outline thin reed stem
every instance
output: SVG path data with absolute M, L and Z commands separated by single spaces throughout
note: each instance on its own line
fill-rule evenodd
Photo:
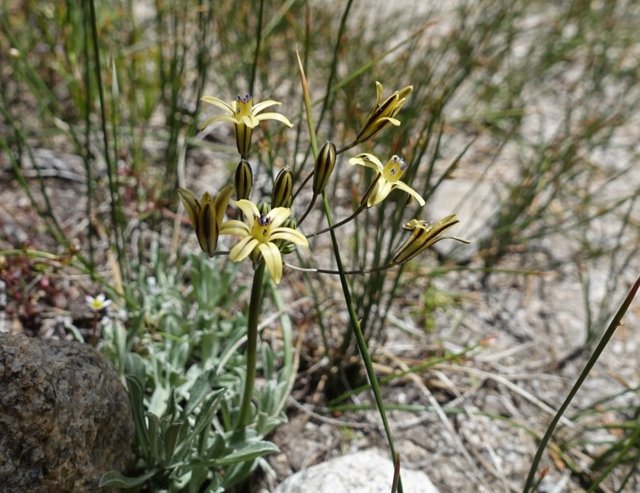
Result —
M 109 148 L 109 140 L 107 126 L 106 104 L 104 94 L 104 88 L 102 84 L 100 55 L 96 15 L 94 0 L 90 0 L 89 4 L 90 10 L 90 23 L 93 46 L 93 54 L 95 61 L 95 73 L 100 104 L 101 120 L 101 127 L 104 149 L 104 156 L 107 167 L 107 173 L 109 185 L 110 201 L 110 209 L 115 238 L 115 244 L 118 262 L 121 270 L 123 269 L 125 260 L 122 229 L 119 221 L 120 217 L 118 209 L 119 204 L 117 171 L 111 159 Z
M 554 432 L 556 427 L 564 413 L 601 355 L 613 335 L 622 322 L 622 320 L 637 292 L 640 287 L 640 276 L 635 282 L 616 314 L 609 325 L 605 333 L 596 347 L 572 388 L 548 427 L 541 441 L 532 463 L 524 486 L 523 493 L 529 493 L 534 483 L 535 475 L 542 457 L 544 451 Z
M 252 66 L 249 87 L 249 94 L 253 95 L 254 93 L 256 74 L 257 76 L 257 67 L 261 48 L 262 38 L 263 17 L 264 7 L 264 0 L 261 0 L 259 9 L 258 22 L 256 32 L 256 45 L 253 62 Z

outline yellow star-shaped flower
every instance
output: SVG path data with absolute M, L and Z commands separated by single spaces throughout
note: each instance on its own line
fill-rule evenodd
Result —
M 258 126 L 261 121 L 270 120 L 276 120 L 290 127 L 294 126 L 284 115 L 274 112 L 261 113 L 266 109 L 272 106 L 280 105 L 280 102 L 273 100 L 266 100 L 254 105 L 252 96 L 247 93 L 244 97 L 238 96 L 236 100 L 228 103 L 218 98 L 211 96 L 202 97 L 202 101 L 213 105 L 227 112 L 228 113 L 213 116 L 204 121 L 202 128 L 221 121 L 232 122 L 234 126 L 238 151 L 244 159 L 248 155 L 253 129 Z
M 280 240 L 308 247 L 308 240 L 303 234 L 294 229 L 281 226 L 289 217 L 291 213 L 290 209 L 283 207 L 274 208 L 266 214 L 261 214 L 254 202 L 244 199 L 234 203 L 243 212 L 246 223 L 238 220 L 230 220 L 223 223 L 220 230 L 221 234 L 241 236 L 241 240 L 229 251 L 229 258 L 234 262 L 240 262 L 256 251 L 261 255 L 274 282 L 279 283 L 282 277 L 283 266 L 281 253 L 275 241 Z
M 349 164 L 354 165 L 359 165 L 373 169 L 378 173 L 374 184 L 365 197 L 367 201 L 367 207 L 371 207 L 383 201 L 389 194 L 393 190 L 397 188 L 403 191 L 416 199 L 420 206 L 424 206 L 425 202 L 418 192 L 400 180 L 407 168 L 407 164 L 401 157 L 394 155 L 384 165 L 375 155 L 367 153 L 361 153 L 349 160 Z

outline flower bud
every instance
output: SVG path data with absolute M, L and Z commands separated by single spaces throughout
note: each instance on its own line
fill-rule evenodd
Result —
M 283 168 L 277 176 L 273 187 L 271 204 L 272 208 L 281 207 L 289 208 L 292 202 L 293 184 L 293 176 L 291 172 L 288 168 Z
M 336 148 L 334 144 L 330 142 L 326 142 L 321 148 L 316 160 L 315 164 L 313 182 L 313 193 L 317 195 L 323 192 L 332 173 L 336 162 Z
M 259 211 L 260 215 L 265 216 L 271 211 L 272 207 L 271 208 L 271 203 L 267 201 L 261 201 L 257 206 L 257 207 Z
M 460 221 L 454 213 L 440 220 L 432 226 L 424 221 L 413 219 L 404 225 L 403 228 L 411 231 L 411 235 L 398 249 L 393 258 L 393 264 L 402 264 L 412 259 L 443 238 L 440 234 Z
M 178 193 L 193 226 L 201 249 L 210 257 L 214 256 L 217 246 L 219 232 L 233 187 L 226 186 L 214 197 L 206 191 L 199 201 L 191 191 L 180 188 Z
M 248 199 L 252 188 L 252 180 L 253 176 L 252 172 L 252 168 L 249 162 L 244 159 L 241 159 L 237 166 L 234 177 L 234 182 L 237 200 Z

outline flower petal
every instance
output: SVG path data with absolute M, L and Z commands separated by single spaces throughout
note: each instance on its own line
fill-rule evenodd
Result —
M 270 222 L 272 228 L 277 228 L 290 216 L 291 212 L 290 208 L 280 207 L 276 207 L 267 214 L 267 218 L 271 221 Z
M 281 105 L 281 103 L 277 101 L 273 100 L 264 100 L 266 101 L 261 101 L 261 102 L 254 105 L 253 106 L 252 111 L 254 115 L 256 115 L 265 109 L 272 106 L 277 105 Z
M 243 213 L 248 223 L 249 227 L 252 227 L 254 222 L 255 217 L 260 217 L 260 213 L 256 205 L 252 202 L 246 199 L 242 199 L 235 202 L 235 206 L 239 208 Z
M 221 121 L 234 123 L 234 124 L 238 122 L 234 116 L 228 115 L 216 115 L 209 118 L 200 124 L 200 128 L 203 129 L 213 124 Z
M 256 247 L 260 243 L 256 239 L 251 236 L 246 236 L 237 244 L 233 247 L 229 253 L 229 258 L 234 262 L 239 262 L 245 259 Z
M 243 114 L 245 115 L 239 115 L 238 118 L 240 122 L 244 123 L 247 127 L 252 129 L 258 126 L 259 124 L 259 120 L 253 115 Z
M 189 190 L 182 188 L 178 188 L 178 194 L 185 209 L 194 228 L 197 228 L 197 223 L 200 210 L 200 204 L 195 195 Z
M 201 98 L 202 101 L 215 106 L 223 110 L 231 112 L 232 114 L 235 113 L 235 105 L 230 104 L 216 97 L 210 96 L 205 96 Z
M 241 221 L 235 220 L 230 220 L 223 223 L 220 229 L 220 234 L 229 235 L 246 236 L 250 234 L 250 229 L 248 225 Z
M 269 113 L 264 113 L 256 116 L 257 120 L 261 121 L 268 120 L 275 120 L 280 122 L 292 129 L 293 125 L 284 115 L 273 112 Z
M 382 163 L 375 155 L 368 153 L 361 153 L 354 157 L 349 160 L 349 164 L 355 165 L 356 164 L 371 168 L 380 172 L 382 172 L 384 168 Z
M 274 243 L 268 242 L 270 243 L 260 243 L 258 247 L 261 254 L 265 262 L 267 268 L 270 273 L 271 277 L 276 284 L 280 282 L 282 275 L 282 260 L 280 251 Z
M 382 177 L 379 177 L 367 201 L 367 207 L 371 207 L 376 205 L 384 200 L 388 196 L 392 189 L 392 185 L 386 180 Z
M 230 198 L 234 190 L 233 186 L 227 185 L 221 189 L 215 199 L 216 213 L 216 220 L 219 227 L 221 225 L 227 208 Z
M 398 119 L 391 117 L 382 117 L 378 119 L 376 123 L 384 122 L 385 121 L 395 126 L 399 126 L 402 124 L 401 123 Z
M 288 241 L 300 245 L 304 246 L 308 246 L 308 241 L 306 237 L 299 231 L 295 230 L 291 228 L 282 227 L 272 230 L 270 238 L 272 240 L 279 240 L 277 239 Z
M 376 106 L 379 106 L 382 101 L 383 87 L 382 83 L 378 81 L 375 82 L 376 88 Z
M 403 182 L 398 181 L 393 184 L 393 188 L 397 188 L 403 191 L 413 197 L 418 202 L 420 206 L 424 206 L 425 202 L 418 192 Z

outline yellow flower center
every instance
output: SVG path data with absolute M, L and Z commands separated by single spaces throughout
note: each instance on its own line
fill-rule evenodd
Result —
M 249 93 L 242 97 L 241 96 L 237 96 L 236 112 L 236 116 L 250 116 L 253 110 L 252 106 L 252 97 Z
M 270 242 L 271 228 L 271 219 L 265 215 L 261 215 L 255 217 L 253 225 L 251 232 L 251 236 L 257 240 L 262 243 L 266 243 Z
M 407 169 L 407 163 L 400 157 L 394 154 L 385 165 L 383 169 L 383 178 L 390 182 L 395 182 L 399 180 Z

